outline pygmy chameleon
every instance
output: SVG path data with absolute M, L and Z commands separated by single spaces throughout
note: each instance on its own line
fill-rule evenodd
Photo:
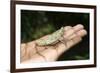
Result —
M 36 40 L 36 44 L 39 46 L 43 46 L 50 45 L 57 43 L 62 37 L 64 33 L 64 27 L 61 27 L 60 29 L 49 35 L 48 35 L 46 39 L 39 38 L 41 39 Z

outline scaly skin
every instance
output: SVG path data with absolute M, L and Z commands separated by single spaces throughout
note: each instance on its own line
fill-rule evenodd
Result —
M 62 36 L 64 32 L 64 28 L 62 26 L 61 29 L 58 30 L 50 35 L 48 35 L 46 39 L 39 38 L 41 39 L 36 40 L 36 44 L 40 46 L 51 45 L 58 42 L 58 41 Z

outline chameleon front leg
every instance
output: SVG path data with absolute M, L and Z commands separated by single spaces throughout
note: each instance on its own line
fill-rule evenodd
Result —
M 58 40 L 58 41 L 62 43 L 67 47 L 67 41 L 62 34 L 62 38 Z

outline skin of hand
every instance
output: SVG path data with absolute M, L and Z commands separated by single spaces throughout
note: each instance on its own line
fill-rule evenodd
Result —
M 21 55 L 20 60 L 21 58 L 21 63 L 29 63 L 40 62 L 44 62 L 48 61 L 48 62 L 52 61 L 56 61 L 61 54 L 62 54 L 73 46 L 81 41 L 83 36 L 85 36 L 87 34 L 86 30 L 85 30 L 83 25 L 79 24 L 77 24 L 77 25 L 73 27 L 69 26 L 65 26 L 64 29 L 64 33 L 63 37 L 66 38 L 63 40 L 67 40 L 67 47 L 61 42 L 60 42 L 55 45 L 49 46 L 45 46 L 48 47 L 46 50 L 44 46 L 38 46 L 38 50 L 41 55 L 37 54 L 36 52 L 35 45 L 36 47 L 35 41 L 33 41 L 26 43 L 21 44 Z M 41 37 L 44 39 L 49 35 L 45 35 L 47 36 Z M 41 56 L 42 54 L 45 58 L 45 59 Z M 56 49 L 55 47 L 56 45 Z

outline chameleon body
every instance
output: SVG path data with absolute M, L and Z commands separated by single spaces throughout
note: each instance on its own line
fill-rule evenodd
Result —
M 36 40 L 36 44 L 40 46 L 51 45 L 58 42 L 58 41 L 62 36 L 64 32 L 64 27 L 61 27 L 61 28 L 50 35 L 48 35 L 46 39 L 39 38 L 41 39 Z

